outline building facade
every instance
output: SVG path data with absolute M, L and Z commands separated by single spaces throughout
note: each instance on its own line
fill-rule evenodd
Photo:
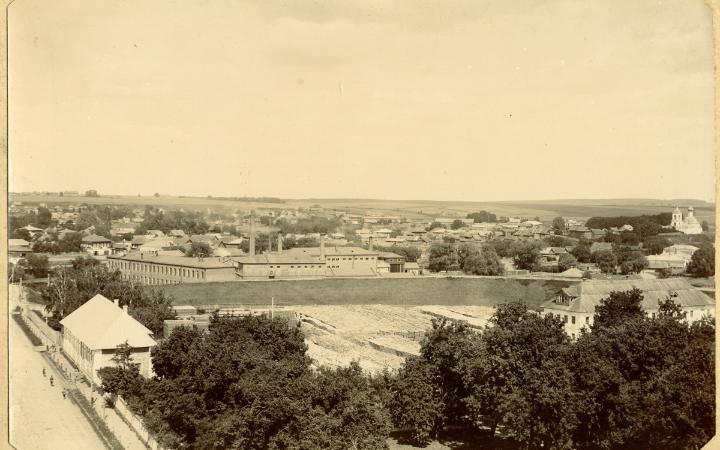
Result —
M 97 373 L 100 368 L 116 365 L 112 358 L 116 355 L 117 346 L 126 342 L 131 348 L 133 362 L 137 363 L 141 375 L 147 377 L 152 376 L 151 348 L 157 344 L 152 338 L 152 332 L 129 315 L 126 306 L 120 308 L 118 300 L 111 301 L 99 293 L 62 320 L 62 344 L 63 350 L 79 369 L 92 383 L 99 385 L 101 381 Z
M 703 234 L 702 226 L 694 216 L 694 208 L 690 206 L 687 211 L 687 215 L 684 219 L 681 210 L 677 207 L 676 207 L 672 215 L 671 226 L 676 229 L 676 230 L 685 234 Z
M 237 280 L 236 269 L 236 264 L 227 258 L 215 257 L 197 258 L 193 257 L 156 255 L 136 252 L 131 252 L 124 256 L 109 256 L 106 263 L 111 270 L 119 270 L 124 279 L 148 285 L 161 285 L 187 283 L 195 283 L 219 281 L 232 281 Z
M 542 314 L 550 314 L 555 315 L 565 322 L 565 331 L 573 338 L 577 338 L 580 334 L 582 328 L 592 326 L 596 307 L 614 291 L 628 291 L 636 288 L 642 291 L 643 299 L 641 306 L 647 315 L 654 318 L 657 314 L 659 309 L 659 302 L 670 298 L 681 307 L 688 322 L 693 322 L 700 319 L 704 316 L 714 317 L 715 309 L 715 300 L 690 284 L 686 280 L 678 278 L 651 280 L 588 280 L 561 290 L 555 298 L 542 304 Z

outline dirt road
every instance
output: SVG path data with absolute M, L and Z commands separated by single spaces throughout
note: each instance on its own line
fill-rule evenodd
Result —
M 69 399 L 63 399 L 59 374 L 53 372 L 51 366 L 45 362 L 40 353 L 36 351 L 14 321 L 9 320 L 10 378 L 10 442 L 19 450 L 69 449 L 88 450 L 100 450 L 105 448 L 102 442 L 77 407 Z M 17 290 L 15 286 L 11 286 L 10 304 L 13 309 L 17 301 Z M 49 378 L 54 375 L 55 386 L 50 387 Z M 45 368 L 47 377 L 43 377 L 42 368 Z

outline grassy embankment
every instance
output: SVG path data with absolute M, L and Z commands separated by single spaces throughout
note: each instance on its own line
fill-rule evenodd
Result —
M 174 305 L 210 305 L 267 306 L 273 297 L 276 305 L 334 305 L 357 304 L 415 305 L 468 305 L 489 306 L 512 300 L 524 300 L 529 306 L 536 308 L 545 301 L 550 299 L 563 287 L 569 286 L 572 282 L 548 280 L 530 280 L 475 278 L 418 278 L 414 279 L 340 279 L 202 283 L 147 287 L 163 290 L 174 298 Z

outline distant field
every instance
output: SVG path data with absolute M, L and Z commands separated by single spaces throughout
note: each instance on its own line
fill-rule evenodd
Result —
M 343 305 L 366 304 L 405 305 L 464 305 L 491 306 L 505 301 L 521 299 L 534 308 L 550 298 L 563 287 L 569 286 L 572 282 L 541 280 L 528 280 L 477 278 L 417 278 L 413 279 L 335 279 L 292 281 L 264 281 L 201 283 L 148 287 L 159 288 L 174 297 L 174 305 L 232 304 L 237 305 L 269 305 L 273 297 L 277 305 Z
M 520 216 L 532 218 L 536 217 L 548 221 L 557 216 L 583 218 L 594 216 L 607 216 L 653 214 L 664 212 L 671 212 L 676 204 L 682 207 L 691 204 L 696 205 L 695 213 L 699 220 L 707 220 L 709 224 L 715 225 L 714 205 L 694 200 L 611 199 L 603 200 L 566 200 L 487 202 L 473 202 L 414 200 L 340 199 L 289 199 L 282 203 L 268 203 L 210 199 L 202 197 L 141 196 L 62 197 L 55 195 L 24 195 L 11 194 L 11 200 L 25 202 L 111 204 L 137 206 L 150 205 L 160 207 L 207 208 L 220 207 L 236 209 L 275 209 L 305 207 L 318 204 L 326 208 L 338 209 L 357 214 L 373 211 L 390 215 L 399 215 L 411 218 L 427 218 L 440 215 L 464 215 L 470 212 L 486 210 L 500 216 Z
M 79 203 L 96 204 L 142 206 L 149 205 L 157 207 L 175 207 L 192 208 L 223 207 L 241 209 L 276 209 L 289 207 L 284 203 L 272 203 L 250 202 L 227 200 L 216 200 L 198 197 L 182 197 L 162 196 L 158 197 L 150 196 L 105 196 L 95 197 L 73 196 L 43 195 L 23 195 L 11 194 L 10 199 L 17 202 L 34 203 L 56 203 L 75 204 Z

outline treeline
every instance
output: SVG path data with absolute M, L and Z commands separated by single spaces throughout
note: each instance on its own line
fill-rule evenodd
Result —
M 274 224 L 283 235 L 290 234 L 307 234 L 312 233 L 329 234 L 337 231 L 337 230 L 341 225 L 341 221 L 338 219 L 330 219 L 318 216 L 309 216 L 311 217 L 302 218 L 297 221 L 298 222 L 292 223 L 283 218 L 277 220 Z
M 188 235 L 199 234 L 204 234 L 208 232 L 210 227 L 204 219 L 203 214 L 197 211 L 185 211 L 175 210 L 166 212 L 147 206 L 145 211 L 142 223 L 136 228 L 135 235 L 145 234 L 149 230 L 161 230 L 164 234 L 175 229 L 181 230 Z
M 642 293 L 634 291 L 613 293 L 597 307 L 593 326 L 573 343 L 563 330 L 563 320 L 552 315 L 541 316 L 519 303 L 499 305 L 484 332 L 472 331 L 465 323 L 435 322 L 423 341 L 420 356 L 409 358 L 390 385 L 389 408 L 396 427 L 410 430 L 415 443 L 426 444 L 452 425 L 492 438 L 498 433 L 513 439 L 520 448 L 576 449 L 700 449 L 715 433 L 714 321 L 706 318 L 691 325 L 683 321 L 680 308 L 670 299 L 661 303 L 658 317 L 648 318 L 641 309 Z
M 495 214 L 482 210 L 484 211 L 475 212 L 467 214 L 465 218 L 473 219 L 474 223 L 493 222 L 497 222 L 497 217 Z
M 375 251 L 386 252 L 390 252 L 404 257 L 406 262 L 417 262 L 421 255 L 421 250 L 417 247 L 409 245 L 393 245 L 391 246 L 375 246 L 373 247 Z
M 491 245 L 478 245 L 467 243 L 458 244 L 449 242 L 431 244 L 429 251 L 429 258 L 428 269 L 435 272 L 450 271 L 462 271 L 467 274 L 478 275 L 499 275 L 503 273 L 503 266 L 498 255 L 495 250 Z
M 672 218 L 672 213 L 661 213 L 654 215 L 626 216 L 600 217 L 592 217 L 586 221 L 587 228 L 603 229 L 607 229 L 615 227 L 619 228 L 625 225 L 631 225 L 633 228 L 633 232 L 637 234 L 641 240 L 649 236 L 657 235 L 661 231 L 661 227 L 670 225 Z
M 494 449 L 502 438 L 504 448 L 590 449 L 699 449 L 715 434 L 714 320 L 705 317 L 689 326 L 672 297 L 660 302 L 658 314 L 650 319 L 642 309 L 641 291 L 613 292 L 597 307 L 593 325 L 574 342 L 564 331 L 564 321 L 553 315 L 542 316 L 518 302 L 498 305 L 486 328 L 480 331 L 461 321 L 435 320 L 423 339 L 419 356 L 407 358 L 398 373 L 367 376 L 355 362 L 346 368 L 312 370 L 301 330 L 283 320 L 264 316 L 212 317 L 207 333 L 194 328 L 179 328 L 153 350 L 154 379 L 140 378 L 127 348 L 120 347 L 117 359 L 119 367 L 101 369 L 104 392 L 122 396 L 164 446 L 172 448 L 205 449 L 243 448 L 252 449 L 279 448 L 386 448 L 391 429 L 403 430 L 414 444 L 423 445 L 458 428 Z
M 58 268 L 52 271 L 48 285 L 41 288 L 41 296 L 45 304 L 45 308 L 51 315 L 47 323 L 54 329 L 60 330 L 60 321 L 95 295 L 100 294 L 109 299 L 118 299 L 121 306 L 127 305 L 129 314 L 151 330 L 156 337 L 162 337 L 164 320 L 176 317 L 171 308 L 172 299 L 159 290 L 148 290 L 137 284 L 122 279 L 120 271 L 112 271 L 92 257 L 81 257 L 73 260 L 71 266 Z
M 381 383 L 364 375 L 357 362 L 345 368 L 312 370 L 303 334 L 298 327 L 289 327 L 286 320 L 250 316 L 221 318 L 213 316 L 207 334 L 195 328 L 178 328 L 152 351 L 155 379 L 143 379 L 130 359 L 127 349 L 122 349 L 118 356 L 119 367 L 101 369 L 102 387 L 105 392 L 122 396 L 133 411 L 143 417 L 145 425 L 166 448 L 205 449 L 259 449 L 276 448 L 317 449 L 386 448 L 386 439 L 390 431 L 389 415 L 381 400 Z
M 219 197 L 209 195 L 205 198 L 213 200 L 224 200 L 246 202 L 273 203 L 286 203 L 286 201 L 282 199 L 274 197 Z M 181 196 L 180 198 L 193 198 L 191 197 L 185 197 Z

